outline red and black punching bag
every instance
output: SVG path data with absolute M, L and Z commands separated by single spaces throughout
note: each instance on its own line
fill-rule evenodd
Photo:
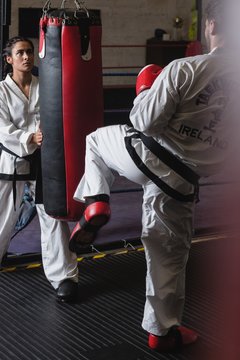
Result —
M 65 220 L 74 221 L 78 220 L 83 212 L 83 205 L 73 199 L 73 195 L 84 172 L 85 152 L 85 141 L 86 135 L 103 125 L 103 98 L 102 75 L 101 46 L 101 19 L 95 11 L 84 8 L 75 1 L 76 9 L 51 9 L 49 1 L 45 6 L 40 23 L 39 58 L 40 110 L 41 128 L 44 136 L 41 150 L 42 168 L 43 203 L 47 213 L 51 216 Z

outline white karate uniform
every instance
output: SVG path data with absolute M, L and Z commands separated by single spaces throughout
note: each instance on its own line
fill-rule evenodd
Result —
M 148 332 L 157 335 L 165 335 L 171 326 L 181 324 L 185 295 L 185 271 L 191 243 L 194 202 L 180 202 L 167 195 L 137 168 L 126 149 L 124 139 L 135 131 L 126 125 L 117 125 L 99 129 L 87 137 L 86 150 L 85 173 L 76 190 L 74 198 L 83 202 L 85 197 L 100 194 L 109 194 L 114 180 L 112 169 L 129 179 L 143 186 L 142 224 L 142 233 L 141 237 L 145 250 L 147 267 L 146 286 L 146 301 L 142 326 Z M 129 117 L 134 128 L 155 139 L 199 175 L 206 176 L 216 173 L 227 154 L 228 144 L 228 130 L 230 130 L 230 117 L 225 115 L 230 113 L 232 102 L 229 91 L 233 84 L 232 70 L 228 65 L 228 58 L 217 49 L 213 53 L 173 61 L 162 72 L 155 81 L 151 89 L 140 93 L 136 98 Z M 183 194 L 193 193 L 193 186 L 173 171 L 145 147 L 140 139 L 133 139 L 133 145 L 143 162 L 162 180 Z
M 0 82 L 0 143 L 9 150 L 20 157 L 23 157 L 31 154 L 36 150 L 37 145 L 30 143 L 32 134 L 36 132 L 39 125 L 39 88 L 38 79 L 33 76 L 31 81 L 29 100 L 12 79 L 10 75 L 7 75 L 6 79 Z M 63 280 L 69 279 L 78 282 L 78 270 L 76 254 L 70 252 L 68 247 L 70 232 L 67 222 L 60 221 L 48 216 L 44 210 L 43 205 L 37 205 L 37 209 L 41 230 L 41 242 L 43 267 L 47 278 L 55 289 L 56 289 Z M 19 215 L 19 208 L 23 194 L 25 181 L 16 181 L 16 197 L 14 205 L 13 190 L 13 185 L 12 181 L 6 180 L 6 176 L 14 174 L 15 165 L 17 175 L 27 175 L 29 172 L 29 162 L 22 158 L 18 158 L 15 164 L 15 156 L 3 150 L 0 155 L 0 194 L 1 198 L 0 209 L 0 264 L 3 256 L 7 251 L 14 228 Z M 31 193 L 34 198 L 35 192 L 35 181 L 29 181 Z

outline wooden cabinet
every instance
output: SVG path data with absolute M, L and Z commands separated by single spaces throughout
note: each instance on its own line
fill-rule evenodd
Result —
M 153 63 L 161 66 L 165 66 L 174 59 L 181 58 L 185 57 L 186 50 L 189 43 L 189 41 L 163 41 L 156 38 L 152 38 L 147 40 L 146 57 L 146 64 L 150 64 Z

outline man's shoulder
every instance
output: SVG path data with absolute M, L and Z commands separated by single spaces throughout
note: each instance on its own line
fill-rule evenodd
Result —
M 168 67 L 168 71 L 173 74 L 173 76 L 181 72 L 188 74 L 188 76 L 193 76 L 193 74 L 207 70 L 211 72 L 211 68 L 212 70 L 216 65 L 216 59 L 212 59 L 214 58 L 208 54 L 200 54 L 202 55 L 198 55 L 187 57 L 176 59 L 167 65 Z
M 195 63 L 199 63 L 207 61 L 211 61 L 211 56 L 210 58 L 209 54 L 199 54 L 201 55 L 197 55 L 186 57 L 173 60 L 170 64 L 172 64 L 172 66 L 176 66 L 188 64 Z

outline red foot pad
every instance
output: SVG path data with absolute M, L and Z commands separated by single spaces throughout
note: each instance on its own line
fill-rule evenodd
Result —
M 84 247 L 88 246 L 93 243 L 94 240 L 99 229 L 106 224 L 109 220 L 111 213 L 109 203 L 100 201 L 99 202 L 95 202 L 91 204 L 86 208 L 82 217 L 73 230 L 70 238 L 69 247 L 70 250 L 76 252 L 80 249 Z
M 167 335 L 163 336 L 158 336 L 151 334 L 149 334 L 149 340 L 148 344 L 151 349 L 156 350 L 160 352 L 173 351 L 178 349 L 185 345 L 187 345 L 193 343 L 197 340 L 198 336 L 196 332 L 183 326 L 173 326 L 169 331 Z

